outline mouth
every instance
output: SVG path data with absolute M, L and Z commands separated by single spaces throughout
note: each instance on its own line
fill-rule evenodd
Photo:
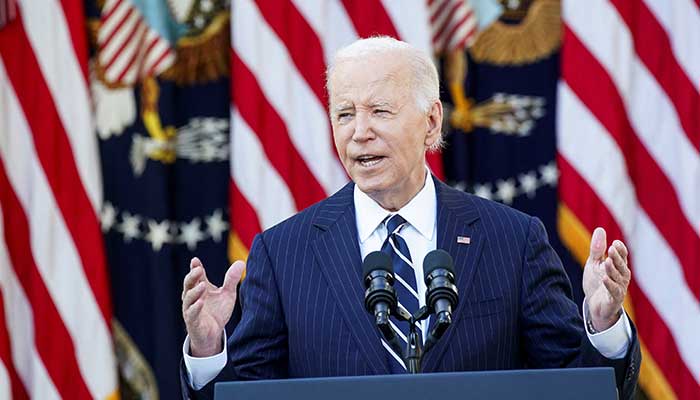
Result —
M 359 156 L 354 159 L 358 163 L 363 167 L 368 167 L 366 168 L 372 167 L 380 163 L 385 157 L 383 156 L 374 155 L 368 154 L 367 154 Z

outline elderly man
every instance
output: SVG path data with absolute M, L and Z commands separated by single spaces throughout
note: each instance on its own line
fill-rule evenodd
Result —
M 365 306 L 361 270 L 362 258 L 376 249 L 389 254 L 396 264 L 398 301 L 411 311 L 425 304 L 422 264 L 426 253 L 437 248 L 447 250 L 454 262 L 460 296 L 452 324 L 422 362 L 425 372 L 592 366 L 614 366 L 621 397 L 630 398 L 636 384 L 640 355 L 636 334 L 621 305 L 630 279 L 625 244 L 616 240 L 608 248 L 604 229 L 594 231 L 582 282 L 586 296 L 583 319 L 571 298 L 570 284 L 539 220 L 506 207 L 450 188 L 430 175 L 425 164 L 425 152 L 441 145 L 442 110 L 437 72 L 429 57 L 405 43 L 385 37 L 360 40 L 339 51 L 328 74 L 331 119 L 337 153 L 353 181 L 332 196 L 257 236 L 252 246 L 245 279 L 236 293 L 245 264 L 239 260 L 230 267 L 220 288 L 209 283 L 202 262 L 193 258 L 183 289 L 183 316 L 188 330 L 181 369 L 182 390 L 194 397 L 211 397 L 213 381 L 230 380 L 405 373 L 403 362 L 382 338 Z M 223 329 L 233 314 L 236 327 L 227 341 Z M 393 326 L 401 339 L 405 334 L 397 322 Z M 241 312 L 232 313 L 238 300 Z M 419 327 L 426 332 L 426 321 Z

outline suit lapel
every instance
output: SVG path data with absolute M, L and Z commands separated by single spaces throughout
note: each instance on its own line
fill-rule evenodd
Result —
M 435 346 L 425 354 L 423 361 L 423 371 L 428 372 L 436 371 L 442 356 L 448 347 L 462 312 L 464 301 L 470 288 L 483 246 L 483 239 L 479 233 L 477 221 L 479 217 L 477 210 L 471 200 L 462 193 L 435 179 L 437 198 L 437 248 L 447 251 L 453 258 L 459 296 L 458 306 L 453 310 L 453 326 L 449 328 Z M 469 244 L 458 243 L 457 237 L 469 238 Z
M 313 243 L 314 250 L 318 265 L 325 276 L 340 307 L 340 311 L 369 366 L 373 369 L 375 374 L 390 374 L 386 352 L 381 345 L 380 334 L 374 323 L 373 317 L 364 308 L 364 286 L 362 280 L 361 254 L 359 246 L 353 199 L 354 184 L 350 183 L 325 202 L 313 222 L 314 226 L 323 231 Z

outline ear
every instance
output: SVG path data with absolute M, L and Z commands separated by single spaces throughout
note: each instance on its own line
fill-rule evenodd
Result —
M 442 134 L 443 110 L 442 104 L 439 99 L 433 102 L 427 116 L 427 128 L 428 128 L 425 139 L 425 146 L 429 148 L 431 146 L 438 141 Z

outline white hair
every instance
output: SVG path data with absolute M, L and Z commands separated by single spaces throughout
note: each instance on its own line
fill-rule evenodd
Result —
M 342 62 L 365 58 L 371 56 L 379 56 L 391 53 L 399 54 L 407 59 L 410 72 L 410 88 L 413 92 L 417 107 L 424 112 L 428 112 L 435 101 L 439 101 L 439 79 L 437 69 L 430 56 L 407 43 L 388 36 L 377 36 L 358 40 L 336 52 L 326 74 L 326 85 L 329 95 L 332 91 L 331 79 L 335 66 Z M 441 137 L 429 150 L 435 150 L 443 147 L 444 143 Z

